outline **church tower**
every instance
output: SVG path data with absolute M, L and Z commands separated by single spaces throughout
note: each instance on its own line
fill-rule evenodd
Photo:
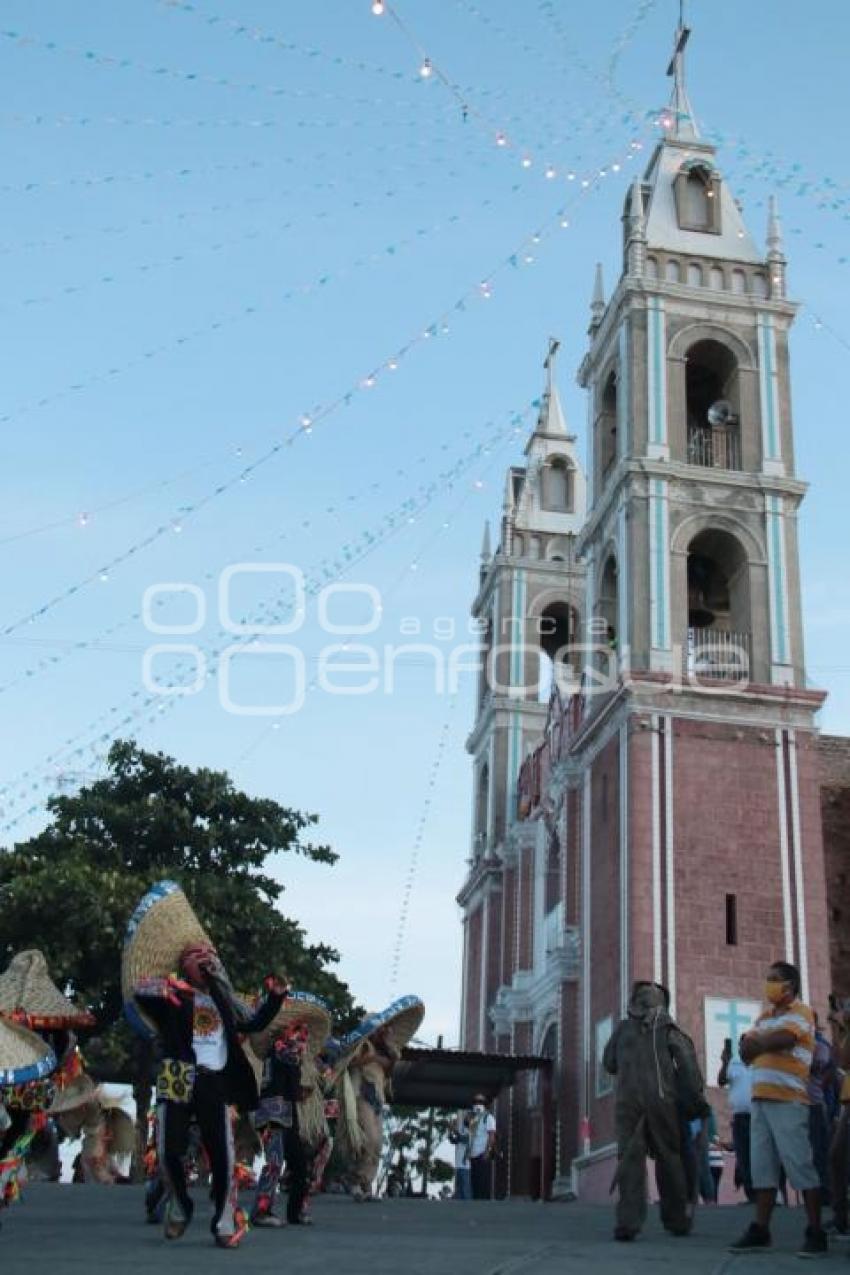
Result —
M 503 894 L 506 834 L 516 818 L 517 778 L 524 757 L 538 741 L 546 722 L 549 701 L 556 684 L 568 691 L 578 685 L 581 668 L 569 663 L 570 649 L 580 645 L 583 627 L 584 577 L 576 555 L 577 536 L 587 514 L 585 478 L 576 453 L 576 439 L 568 429 L 553 376 L 558 342 L 552 339 L 544 365 L 547 378 L 536 425 L 525 446 L 526 464 L 508 470 L 498 546 L 491 554 L 489 527 L 485 529 L 478 593 L 471 608 L 481 634 L 481 659 L 476 720 L 466 746 L 473 759 L 473 803 L 469 873 L 459 899 L 465 911 L 463 1041 L 465 1047 L 485 1049 L 494 1045 L 493 1026 L 487 1010 L 501 981 L 501 963 L 496 957 L 506 924 L 513 925 L 511 899 L 506 920 Z
M 674 82 L 671 106 L 662 115 L 663 134 L 642 177 L 637 176 L 624 199 L 622 272 L 607 303 L 598 271 L 593 292 L 588 349 L 578 375 L 590 398 L 591 503 L 579 546 L 586 569 L 587 638 L 597 648 L 586 670 L 581 716 L 566 751 L 563 799 L 577 808 L 582 962 L 576 1036 L 583 1041 L 577 1067 L 586 1156 L 575 1161 L 592 1185 L 599 1152 L 613 1137 L 613 1105 L 600 1054 L 636 978 L 652 978 L 669 986 L 674 1012 L 697 1043 L 709 1085 L 715 1085 L 723 1039 L 736 1039 L 758 1011 L 764 970 L 774 959 L 792 960 L 801 969 L 804 997 L 825 1013 L 828 971 L 827 926 L 814 716 L 824 696 L 808 688 L 804 666 L 797 519 L 805 488 L 795 471 L 788 343 L 796 307 L 786 296 L 786 267 L 778 209 L 772 199 L 764 252 L 757 247 L 718 165 L 715 147 L 702 139 L 685 88 L 684 53 L 690 31 L 680 24 L 669 72 Z
M 469 743 L 476 767 L 472 864 L 460 897 L 465 913 L 463 1045 L 546 1055 L 555 1061 L 554 1110 L 533 1086 L 512 1092 L 499 1118 L 510 1133 L 506 1189 L 573 1190 L 585 1198 L 607 1200 L 615 1155 L 613 1083 L 602 1066 L 603 1047 L 626 1006 L 634 979 L 655 979 L 669 987 L 673 1012 L 695 1041 L 709 1086 L 715 1086 L 724 1039 L 737 1039 L 759 1011 L 765 969 L 780 958 L 799 965 L 805 1000 L 826 1014 L 829 952 L 815 716 L 825 697 L 807 684 L 803 646 L 797 519 L 806 489 L 795 468 L 788 342 L 797 307 L 788 297 L 779 209 L 771 200 L 764 249 L 756 244 L 718 164 L 716 148 L 701 137 L 685 86 L 684 55 L 690 31 L 680 23 L 669 69 L 674 88 L 650 162 L 625 193 L 620 275 L 607 298 L 600 266 L 593 282 L 588 346 L 578 376 L 589 397 L 588 511 L 549 512 L 543 493 L 556 456 L 573 465 L 551 389 L 529 448 L 527 469 L 510 472 L 499 551 L 485 561 L 476 604 L 497 685 L 482 679 L 478 719 Z M 546 647 L 537 622 L 548 615 L 556 621 L 555 687 L 547 708 L 535 692 L 533 648 Z M 582 622 L 581 652 L 563 652 Z

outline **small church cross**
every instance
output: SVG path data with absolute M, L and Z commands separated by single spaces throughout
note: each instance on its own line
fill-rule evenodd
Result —
M 560 346 L 560 341 L 556 338 L 550 336 L 547 354 L 543 366 L 547 373 L 547 393 L 551 399 L 553 384 L 553 369 L 555 357 Z
M 737 1000 L 729 1000 L 727 1012 L 715 1012 L 714 1017 L 715 1022 L 719 1024 L 728 1024 L 729 1036 L 733 1043 L 733 1049 L 737 1050 L 737 1043 L 744 1030 L 752 1026 L 752 1014 L 748 1011 L 739 1012 Z

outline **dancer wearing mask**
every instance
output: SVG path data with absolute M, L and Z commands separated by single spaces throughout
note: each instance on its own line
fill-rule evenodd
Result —
M 264 982 L 266 995 L 253 1013 L 237 998 L 216 953 L 180 888 L 172 882 L 161 882 L 143 897 L 131 919 L 121 965 L 126 1014 L 134 1027 L 159 1036 L 162 1059 L 157 1081 L 158 1159 L 168 1192 L 165 1214 L 165 1238 L 172 1240 L 181 1237 L 192 1219 L 193 1203 L 188 1193 L 184 1162 L 192 1121 L 196 1118 L 211 1168 L 214 1211 L 211 1229 L 217 1247 L 236 1247 L 247 1232 L 247 1222 L 236 1200 L 230 1105 L 242 1111 L 253 1111 L 260 1100 L 253 1071 L 239 1036 L 264 1029 L 279 1010 L 287 988 L 272 974 Z
M 687 1236 L 691 1227 L 680 1137 L 680 1114 L 689 1119 L 705 1114 L 704 1085 L 691 1039 L 678 1029 L 669 1012 L 669 992 L 659 984 L 643 981 L 634 984 L 626 1018 L 618 1024 L 604 1051 L 603 1066 L 616 1080 L 615 1112 L 618 1164 L 614 1180 L 619 1190 L 614 1238 L 621 1241 L 633 1241 L 643 1226 L 647 1210 L 646 1156 L 655 1158 L 661 1218 L 666 1229 L 675 1236 Z

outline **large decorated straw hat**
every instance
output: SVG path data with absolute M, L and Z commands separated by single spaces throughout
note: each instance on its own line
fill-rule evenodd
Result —
M 393 1002 L 384 1011 L 368 1013 L 360 1024 L 342 1038 L 340 1056 L 333 1069 L 338 1075 L 347 1065 L 360 1045 L 385 1027 L 392 1026 L 394 1042 L 399 1051 L 403 1050 L 416 1033 L 424 1017 L 426 1007 L 419 997 L 408 995 Z
M 17 1086 L 41 1079 L 50 1074 L 56 1067 L 56 1058 L 51 1048 L 40 1036 L 16 1023 L 0 1019 L 0 1088 Z
M 288 994 L 271 1023 L 263 1031 L 250 1034 L 249 1040 L 252 1051 L 259 1059 L 263 1059 L 268 1053 L 275 1035 L 285 1029 L 301 1025 L 306 1028 L 308 1035 L 306 1053 L 313 1059 L 320 1053 L 332 1030 L 332 1017 L 326 1002 L 321 998 L 308 992 L 295 991 Z
M 136 1146 L 136 1132 L 135 1123 L 131 1115 L 124 1107 L 120 1096 L 105 1092 L 102 1088 L 98 1088 L 95 1096 L 105 1117 L 107 1126 L 107 1142 L 109 1153 L 116 1156 L 128 1155 L 134 1151 Z
M 139 1008 L 133 998 L 134 989 L 143 979 L 164 978 L 178 970 L 181 955 L 191 945 L 211 943 L 180 886 L 170 881 L 162 881 L 153 886 L 141 899 L 129 920 L 122 956 L 122 992 L 126 1014 L 132 1026 L 144 1035 L 155 1034 L 153 1023 Z
M 19 952 L 0 976 L 0 1016 L 21 1016 L 32 1029 L 49 1030 L 93 1026 L 95 1019 L 89 1011 L 79 1008 L 62 993 L 50 977 L 45 957 L 41 951 L 35 949 Z

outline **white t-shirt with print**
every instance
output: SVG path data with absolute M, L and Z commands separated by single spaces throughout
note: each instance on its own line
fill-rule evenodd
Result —
M 751 1069 L 738 1058 L 733 1058 L 727 1066 L 727 1073 L 729 1104 L 732 1114 L 750 1114 L 752 1109 L 752 1076 Z
M 196 992 L 194 996 L 193 1023 L 193 1048 L 197 1064 L 211 1071 L 220 1071 L 225 1067 L 227 1059 L 227 1048 L 223 1024 L 219 1011 L 212 998 L 202 993 Z

